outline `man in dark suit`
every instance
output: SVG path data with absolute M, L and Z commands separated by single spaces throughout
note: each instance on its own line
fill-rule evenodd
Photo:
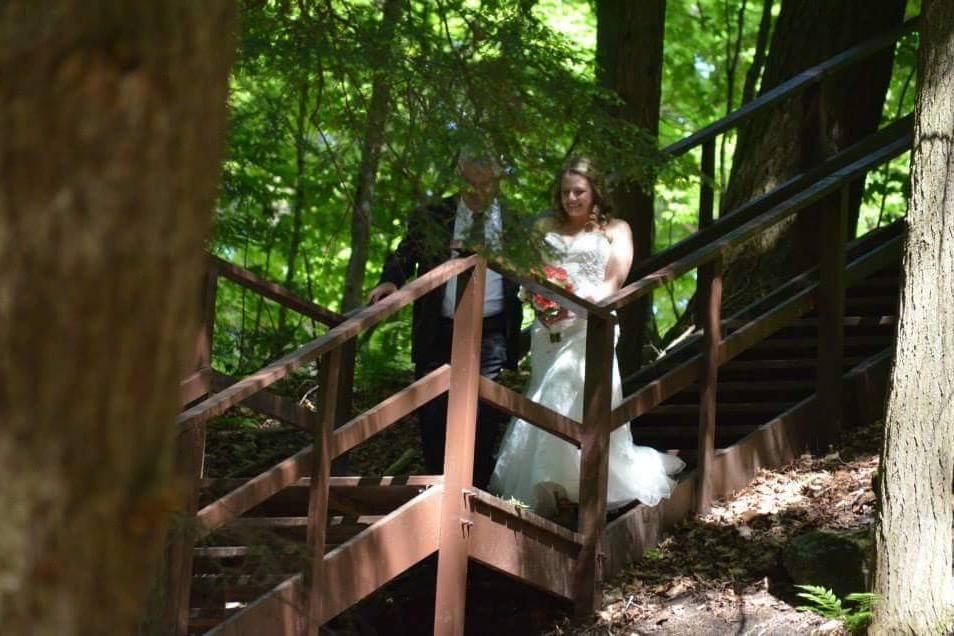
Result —
M 457 165 L 462 187 L 460 193 L 436 203 L 415 209 L 408 221 L 406 233 L 396 250 L 387 257 L 379 283 L 368 295 L 370 305 L 392 293 L 414 276 L 420 276 L 459 253 L 451 247 L 470 237 L 482 236 L 482 242 L 492 250 L 500 245 L 510 221 L 507 211 L 499 204 L 498 187 L 501 174 L 499 164 L 491 160 L 462 155 Z M 518 357 L 521 313 L 516 284 L 488 269 L 485 293 L 483 331 L 481 349 L 481 375 L 495 380 L 503 367 L 515 368 Z M 452 337 L 452 317 L 456 299 L 456 279 L 415 301 L 413 310 L 412 351 L 416 377 L 420 378 L 449 361 Z M 420 408 L 419 415 L 424 460 L 427 470 L 435 475 L 443 472 L 447 400 L 446 395 Z M 481 402 L 479 407 L 474 468 L 474 484 L 485 488 L 494 465 L 493 451 L 497 433 L 505 415 Z

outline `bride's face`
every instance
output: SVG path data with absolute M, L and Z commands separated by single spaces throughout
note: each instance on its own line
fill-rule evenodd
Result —
M 561 201 L 564 212 L 571 221 L 585 219 L 589 220 L 593 207 L 593 191 L 589 181 L 585 176 L 569 172 L 564 174 L 561 180 Z

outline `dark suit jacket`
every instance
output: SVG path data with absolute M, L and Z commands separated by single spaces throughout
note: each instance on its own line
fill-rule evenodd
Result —
M 379 283 L 390 282 L 401 288 L 413 276 L 420 276 L 452 257 L 450 249 L 459 197 L 445 197 L 441 202 L 416 208 L 408 220 L 406 233 L 395 251 L 386 258 Z M 417 365 L 421 363 L 422 352 L 428 351 L 437 335 L 437 324 L 442 317 L 442 305 L 445 292 L 445 284 L 419 299 L 413 306 L 412 358 Z M 517 284 L 504 277 L 503 285 L 507 348 L 507 368 L 515 368 L 519 357 L 519 343 L 522 314 L 521 306 L 517 296 Z M 505 207 L 501 204 L 501 219 L 505 241 L 510 219 Z

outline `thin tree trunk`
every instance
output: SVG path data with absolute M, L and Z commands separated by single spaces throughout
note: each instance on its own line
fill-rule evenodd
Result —
M 767 46 L 772 24 L 772 12 L 773 0 L 764 0 L 758 33 L 752 63 L 747 72 L 742 93 L 741 104 L 743 105 L 749 102 L 754 98 L 756 86 L 761 75 L 765 60 Z
M 736 37 L 733 41 L 729 36 L 732 30 L 731 13 L 728 0 L 724 1 L 724 16 L 726 27 L 726 114 L 731 113 L 735 105 L 734 101 L 736 77 L 744 34 L 745 13 L 747 1 L 743 0 L 736 14 Z M 719 163 L 719 191 L 721 200 L 726 185 L 725 164 L 726 146 L 729 135 L 722 135 L 720 142 Z
M 622 0 L 598 0 L 597 5 L 597 76 L 601 85 L 616 92 L 624 104 L 618 115 L 640 126 L 654 136 L 658 135 L 666 0 L 648 0 L 637 2 Z M 615 195 L 616 215 L 629 223 L 633 231 L 636 263 L 650 257 L 654 242 L 654 212 L 652 192 L 643 190 L 635 182 L 618 185 Z M 649 323 L 651 316 L 651 296 L 624 309 L 620 314 L 621 334 L 618 350 L 621 371 L 624 377 L 636 371 L 642 363 L 644 347 L 649 339 Z
M 862 63 L 752 119 L 740 129 L 723 210 L 729 211 L 858 141 L 877 129 L 891 72 L 893 51 L 886 51 Z M 905 0 L 885 0 L 875 3 L 864 0 L 784 0 L 777 20 L 760 90 L 762 94 L 803 70 L 901 23 Z M 838 205 L 838 196 L 821 202 L 798 214 L 791 222 L 780 224 L 730 255 L 725 274 L 725 303 L 727 312 L 745 305 L 793 274 L 818 263 L 817 217 Z M 856 220 L 864 183 L 858 181 L 852 189 L 851 209 Z
M 401 15 L 402 0 L 386 0 L 375 57 L 376 70 L 372 84 L 372 93 L 368 113 L 360 165 L 356 181 L 356 190 L 351 232 L 351 252 L 346 273 L 345 284 L 342 300 L 342 311 L 348 311 L 362 304 L 365 273 L 369 252 L 371 224 L 371 214 L 377 180 L 378 167 L 385 134 L 385 128 L 390 109 L 391 78 L 389 69 L 394 47 L 394 32 Z
M 0 258 L 0 594 L 0 624 L 5 635 L 129 634 L 140 618 L 178 495 L 171 469 L 179 384 L 192 360 L 198 321 L 199 280 L 218 182 L 225 128 L 227 79 L 233 51 L 234 3 L 223 0 L 84 1 L 8 0 L 0 4 Z
M 880 516 L 876 540 L 878 560 L 875 572 L 875 590 L 880 596 L 870 634 L 911 634 L 950 633 L 954 617 L 954 577 L 952 573 L 952 518 L 951 483 L 954 470 L 954 253 L 954 193 L 949 185 L 954 181 L 954 3 L 949 0 L 924 0 L 918 70 L 919 89 L 912 156 L 911 191 L 896 353 L 887 405 L 886 434 L 881 467 Z
M 306 133 L 309 93 L 307 81 L 303 80 L 299 86 L 297 111 L 295 125 L 296 169 L 295 177 L 294 196 L 292 207 L 292 231 L 289 241 L 286 274 L 284 280 L 284 288 L 291 290 L 295 280 L 297 261 L 302 239 L 302 224 L 306 198 L 305 178 L 306 162 Z M 276 342 L 276 353 L 280 352 L 286 341 L 287 317 L 288 310 L 284 306 L 280 306 L 279 310 L 278 323 L 279 338 Z

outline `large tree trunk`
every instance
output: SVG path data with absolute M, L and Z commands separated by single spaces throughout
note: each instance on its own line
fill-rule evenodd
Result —
M 179 382 L 191 361 L 198 323 L 199 286 L 223 148 L 227 76 L 233 49 L 233 5 L 227 0 L 78 1 L 10 0 L 0 4 L 0 301 L 0 620 L 4 634 L 128 634 L 139 618 L 177 498 L 171 472 L 171 455 Z
M 740 130 L 729 185 L 721 206 L 725 213 L 860 140 L 877 129 L 891 72 L 893 52 L 889 50 L 872 58 L 750 120 Z M 784 0 L 776 25 L 759 93 L 766 92 L 805 69 L 897 25 L 902 21 L 906 0 L 885 0 L 873 3 L 866 0 Z M 780 224 L 775 231 L 765 233 L 730 257 L 725 276 L 727 310 L 732 310 L 761 295 L 779 281 L 818 262 L 817 218 L 839 204 L 837 195 L 797 215 L 791 222 Z M 852 193 L 853 229 L 860 203 L 863 182 L 856 183 Z
M 365 130 L 365 136 L 357 178 L 351 232 L 351 252 L 347 268 L 341 310 L 347 311 L 359 306 L 363 300 L 363 290 L 370 243 L 371 213 L 377 180 L 378 166 L 385 133 L 385 126 L 390 110 L 390 96 L 391 82 L 389 62 L 393 48 L 394 30 L 401 16 L 402 0 L 386 0 L 381 25 L 375 64 L 376 70 L 372 84 L 372 92 Z
M 600 84 L 618 94 L 623 103 L 617 115 L 643 128 L 654 136 L 658 135 L 666 0 L 645 0 L 638 2 L 623 0 L 598 0 L 597 5 L 597 73 Z M 615 195 L 616 215 L 630 224 L 634 235 L 636 263 L 651 256 L 654 240 L 654 212 L 652 192 L 641 189 L 637 183 L 618 184 Z M 624 377 L 637 370 L 642 362 L 651 316 L 651 295 L 633 304 L 621 312 L 621 334 L 618 350 L 621 372 Z
M 954 470 L 954 229 L 954 192 L 949 185 L 954 181 L 954 3 L 949 0 L 927 0 L 923 3 L 914 147 L 912 153 L 911 192 L 896 354 L 887 406 L 886 435 L 881 467 L 880 518 L 876 540 L 878 560 L 874 588 L 880 597 L 871 633 L 949 633 L 954 615 L 954 578 L 952 574 L 952 519 L 951 483 Z

